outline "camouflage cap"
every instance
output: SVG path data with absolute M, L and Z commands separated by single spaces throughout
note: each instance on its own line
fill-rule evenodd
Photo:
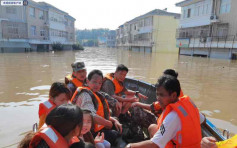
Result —
M 74 72 L 76 72 L 80 70 L 86 69 L 85 66 L 84 62 L 75 62 L 71 64 L 71 66 Z

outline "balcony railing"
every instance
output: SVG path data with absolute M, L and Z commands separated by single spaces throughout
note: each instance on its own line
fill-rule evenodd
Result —
M 200 48 L 237 48 L 237 36 L 231 35 L 233 36 L 227 36 L 223 37 L 222 35 L 222 37 L 218 36 L 207 37 L 203 37 L 191 38 L 189 40 L 188 47 L 191 48 L 199 47 Z M 182 41 L 181 44 L 182 46 Z

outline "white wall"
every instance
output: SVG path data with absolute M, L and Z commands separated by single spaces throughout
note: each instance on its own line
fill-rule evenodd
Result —
M 52 17 L 57 19 L 59 22 L 60 18 L 64 20 L 65 21 L 64 19 L 64 15 L 57 13 L 51 10 L 49 10 L 49 24 L 51 29 L 61 30 L 62 31 L 66 31 L 66 28 L 64 23 L 52 21 L 51 19 Z
M 180 28 L 196 27 L 198 26 L 209 25 L 211 23 L 210 19 L 212 8 L 212 0 L 206 0 L 186 6 L 181 8 L 182 15 L 181 16 L 179 27 Z M 187 18 L 188 10 L 189 9 L 191 9 L 191 14 L 189 18 Z

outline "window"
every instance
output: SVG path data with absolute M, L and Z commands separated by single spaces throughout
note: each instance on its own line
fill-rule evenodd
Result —
M 221 0 L 220 10 L 220 14 L 227 13 L 229 13 L 231 8 L 231 0 Z
M 6 13 L 11 14 L 16 14 L 16 8 L 14 7 L 6 7 Z
M 44 20 L 44 12 L 40 10 L 39 11 L 39 19 Z
M 30 7 L 29 12 L 30 16 L 35 17 L 35 8 Z
M 36 26 L 31 26 L 31 34 L 32 36 L 36 36 Z
M 191 9 L 188 9 L 187 18 L 190 18 L 191 16 Z
M 11 34 L 18 34 L 18 25 L 14 23 L 15 24 L 8 24 L 8 33 Z
M 206 14 L 210 13 L 208 12 L 209 10 L 209 5 L 207 3 L 206 8 Z
M 40 36 L 44 37 L 45 35 L 45 30 L 41 30 L 40 32 Z

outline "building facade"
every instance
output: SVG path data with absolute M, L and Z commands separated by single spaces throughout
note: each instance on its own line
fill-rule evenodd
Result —
M 53 6 L 44 2 L 40 2 L 38 3 L 31 0 L 28 0 L 28 5 L 24 6 L 0 6 L 0 47 L 2 52 L 11 50 L 18 51 L 27 50 L 39 51 L 43 50 L 44 51 L 51 50 L 54 43 L 59 43 L 63 44 L 63 49 L 72 49 L 72 46 L 75 42 L 75 29 L 74 22 L 75 24 L 75 19 L 65 12 L 60 10 Z
M 116 31 L 114 30 L 110 30 L 106 35 L 106 46 L 110 48 L 114 48 L 115 47 L 116 39 Z
M 133 19 L 118 27 L 116 31 L 116 47 L 126 48 L 134 50 L 139 50 L 151 52 L 165 51 L 173 52 L 177 52 L 178 50 L 175 45 L 176 41 L 175 40 L 175 35 L 176 29 L 178 26 L 178 20 L 180 16 L 180 14 L 168 12 L 165 10 L 162 10 L 156 9 L 152 11 L 140 16 Z
M 182 13 L 179 26 L 177 30 L 176 39 L 177 37 L 177 45 L 180 49 L 180 54 L 187 55 L 194 55 L 208 57 L 221 58 L 225 58 L 229 59 L 236 58 L 237 38 L 236 40 L 237 30 L 237 20 L 235 19 L 237 12 L 235 8 L 237 5 L 237 1 L 233 0 L 187 0 L 179 2 L 175 5 L 181 8 Z

